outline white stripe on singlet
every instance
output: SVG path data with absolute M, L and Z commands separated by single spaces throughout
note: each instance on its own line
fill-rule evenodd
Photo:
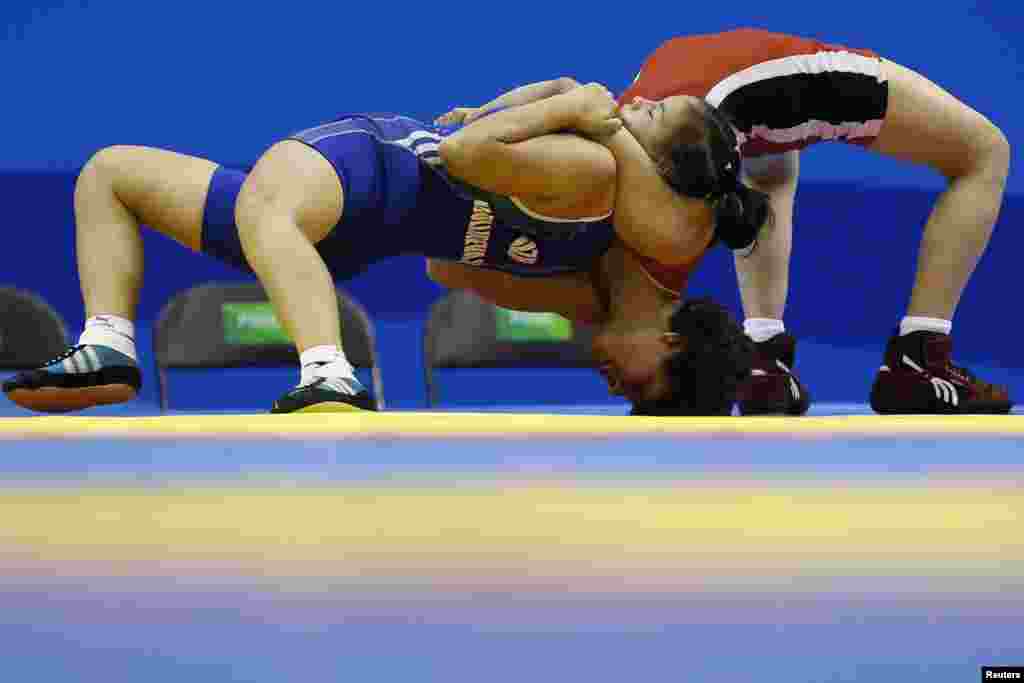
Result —
M 376 140 L 380 143 L 400 147 L 410 152 L 426 163 L 432 166 L 444 166 L 439 153 L 439 144 L 444 138 L 440 135 L 429 131 L 419 130 L 414 131 L 404 138 L 397 140 L 388 140 L 374 132 L 363 129 L 351 129 L 351 119 L 346 119 L 342 121 L 327 124 L 295 133 L 292 137 L 311 145 L 330 137 L 335 137 L 352 134 L 361 134 L 366 135 Z M 390 121 L 409 118 L 397 116 L 389 118 L 375 118 L 374 121 Z

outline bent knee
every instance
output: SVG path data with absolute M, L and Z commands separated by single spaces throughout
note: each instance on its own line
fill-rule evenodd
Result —
M 969 131 L 969 143 L 961 166 L 946 174 L 952 178 L 969 176 L 990 178 L 995 181 L 1004 182 L 1008 174 L 1010 159 L 1010 146 L 1007 138 L 1001 129 L 979 114 L 977 123 Z
M 272 216 L 281 215 L 290 218 L 292 213 L 280 206 L 272 189 L 265 186 L 257 178 L 250 174 L 243 183 L 237 196 L 235 204 L 235 220 L 240 232 L 252 232 L 256 230 Z
M 76 177 L 74 189 L 74 199 L 76 211 L 93 205 L 97 202 L 106 205 L 113 201 L 119 201 L 119 185 L 123 185 L 122 179 L 126 173 L 130 173 L 129 163 L 131 147 L 117 145 L 105 147 L 95 152 L 83 166 Z
M 981 155 L 992 171 L 1004 177 L 1008 174 L 1011 151 L 1008 139 L 1001 129 L 990 122 L 986 122 L 987 126 L 981 141 Z
M 243 184 L 235 203 L 235 222 L 240 236 L 244 239 L 267 234 L 268 231 L 281 230 L 297 230 L 313 244 L 320 242 L 332 231 L 340 218 L 339 214 L 323 211 L 311 210 L 307 207 L 298 205 L 272 187 L 268 187 L 250 176 Z
M 76 183 L 76 187 L 86 184 L 92 184 L 101 180 L 111 183 L 122 167 L 128 154 L 129 146 L 115 145 L 102 148 L 94 153 L 83 166 L 78 175 Z
M 100 149 L 93 154 L 83 166 L 82 173 L 103 174 L 111 177 L 130 169 L 131 165 L 146 157 L 145 155 L 160 151 L 153 148 L 128 145 L 111 145 Z
M 160 177 L 160 160 L 165 151 L 150 147 L 127 145 L 111 145 L 100 149 L 93 154 L 82 167 L 76 179 L 76 196 L 108 190 L 122 201 L 126 196 L 166 186 L 166 183 L 154 182 L 146 178 Z
M 329 163 L 316 152 L 299 143 L 290 144 L 286 141 L 271 148 L 248 175 L 236 199 L 235 218 L 240 233 L 252 234 L 265 228 L 269 224 L 296 226 L 312 243 L 317 243 L 329 234 L 341 218 L 343 196 L 340 181 Z

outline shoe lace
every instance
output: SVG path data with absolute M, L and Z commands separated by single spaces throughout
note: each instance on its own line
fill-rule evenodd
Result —
M 317 377 L 314 381 L 308 384 L 297 387 L 298 390 L 309 389 L 316 387 L 321 387 L 344 394 L 351 395 L 357 395 L 363 388 L 356 378 L 349 379 L 345 378 L 327 377 Z
M 955 365 L 951 361 L 947 361 L 946 368 L 946 372 L 953 376 L 956 379 L 961 381 L 965 384 L 969 384 L 974 383 L 976 379 L 973 373 L 967 369 L 963 367 Z
M 63 361 L 77 353 L 85 347 L 85 345 L 79 345 L 71 346 L 59 355 L 43 363 L 40 367 L 46 367 L 57 363 Z

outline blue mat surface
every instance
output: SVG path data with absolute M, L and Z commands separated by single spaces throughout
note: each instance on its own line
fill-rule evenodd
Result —
M 26 421 L 0 420 L 0 639 L 6 678 L 25 681 L 276 682 L 307 680 L 411 681 L 641 680 L 834 681 L 977 681 L 980 665 L 1024 663 L 1024 451 L 1019 418 L 1005 418 L 989 431 L 962 421 L 957 429 L 894 431 L 897 422 L 855 416 L 855 426 L 830 433 L 816 419 L 763 421 L 739 430 L 672 426 L 671 433 L 624 433 L 605 405 L 560 409 L 593 417 L 553 416 L 533 422 L 498 414 L 452 416 L 452 426 L 486 424 L 480 433 L 410 431 L 408 427 L 339 428 L 335 434 L 284 430 L 276 437 L 238 432 L 268 419 L 227 417 L 231 430 L 174 434 L 188 415 L 128 424 L 125 435 L 85 434 L 79 421 L 50 422 L 50 435 L 19 433 Z M 831 406 L 833 416 L 864 413 L 863 406 Z M 522 431 L 527 423 L 552 433 Z

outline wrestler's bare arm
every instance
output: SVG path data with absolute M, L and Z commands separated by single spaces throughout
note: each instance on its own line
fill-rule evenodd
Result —
M 562 77 L 556 79 L 528 84 L 506 92 L 482 106 L 478 107 L 457 107 L 437 118 L 436 122 L 443 125 L 462 124 L 467 124 L 487 113 L 496 109 L 520 106 L 567 92 L 581 85 L 573 79 L 568 77 Z
M 589 276 L 585 273 L 540 277 L 522 277 L 495 270 L 490 270 L 447 261 L 427 259 L 427 273 L 432 280 L 451 289 L 469 289 L 485 300 L 505 308 L 522 311 L 555 312 L 577 322 L 598 323 L 604 318 L 603 307 Z
M 622 124 L 602 107 L 600 98 L 596 108 L 591 94 L 598 86 L 586 86 L 523 106 L 501 111 L 481 119 L 448 136 L 440 143 L 439 151 L 449 173 L 465 182 L 499 194 L 547 199 L 557 198 L 576 203 L 602 198 L 610 205 L 614 195 L 615 161 L 610 151 L 601 145 L 576 135 L 562 133 L 571 129 L 599 129 L 605 125 L 616 131 Z

